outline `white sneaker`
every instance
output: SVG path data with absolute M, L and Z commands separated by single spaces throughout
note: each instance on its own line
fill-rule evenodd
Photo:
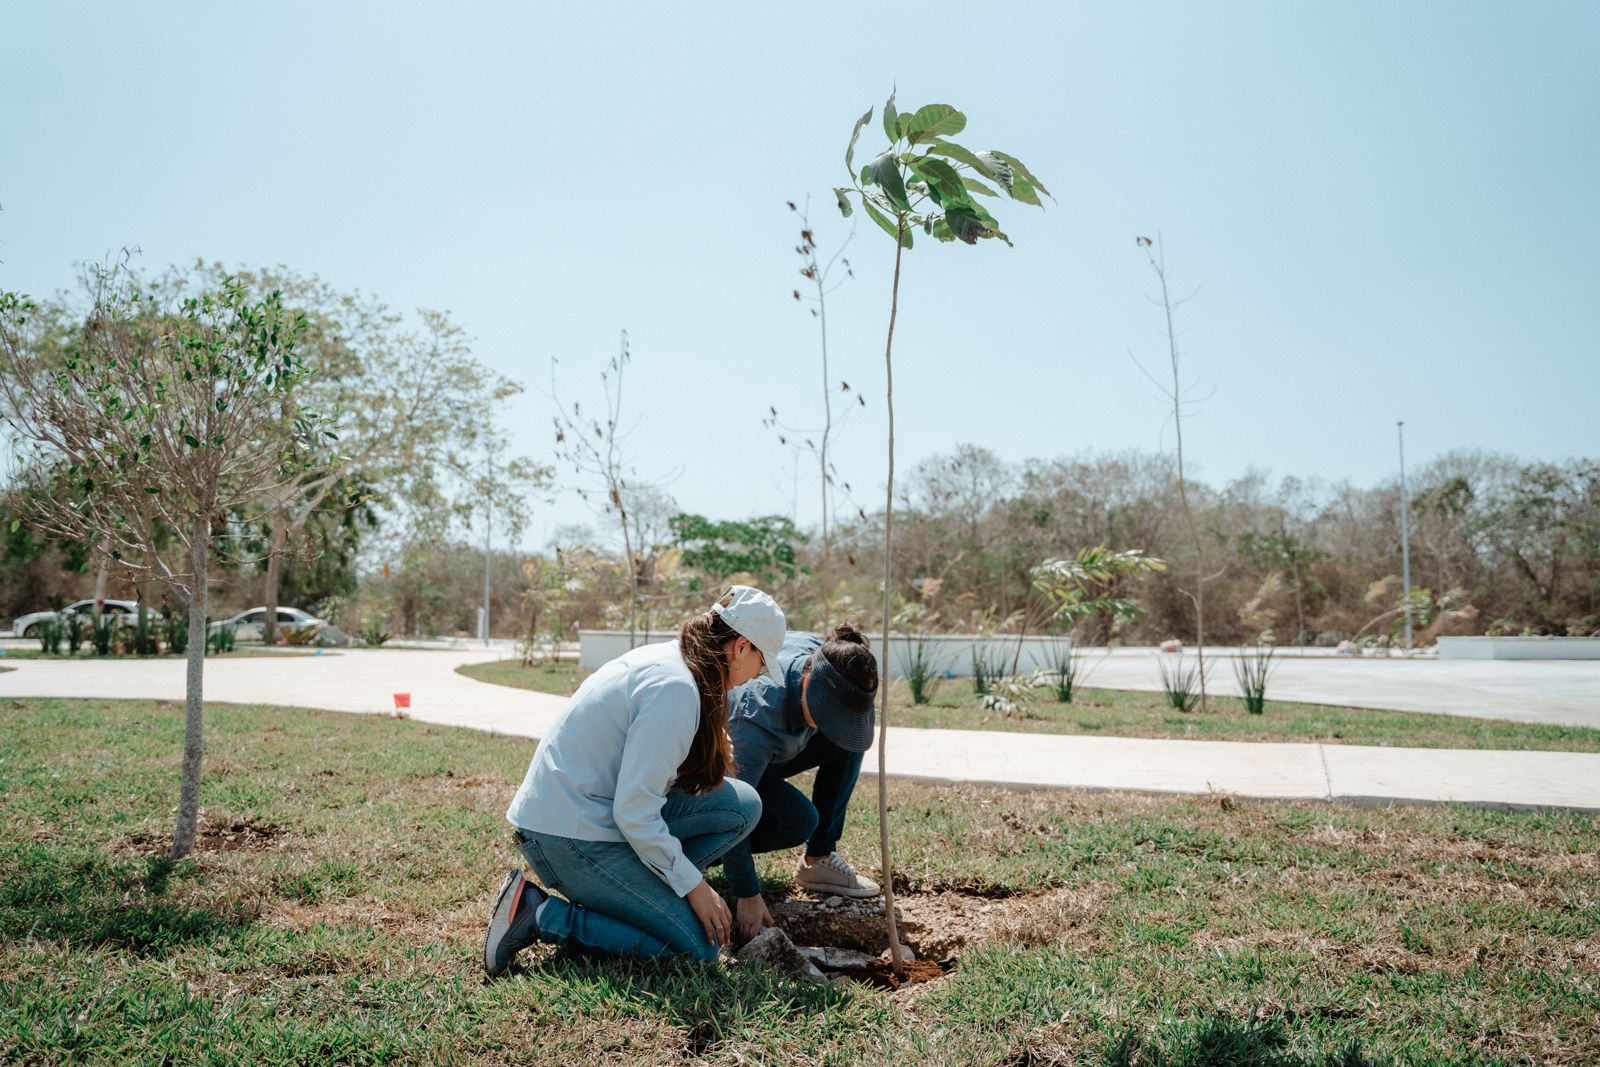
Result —
M 814 893 L 859 898 L 877 897 L 882 890 L 876 882 L 857 873 L 849 862 L 836 851 L 808 866 L 802 857 L 795 878 L 803 888 Z

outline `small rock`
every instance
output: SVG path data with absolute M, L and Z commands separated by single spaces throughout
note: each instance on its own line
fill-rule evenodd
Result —
M 780 927 L 768 927 L 760 932 L 739 950 L 738 957 L 741 962 L 759 962 L 790 976 L 803 981 L 821 983 L 826 982 L 826 978 L 813 962 L 798 950 L 787 934 Z
M 878 957 L 872 954 L 833 946 L 797 946 L 797 950 L 820 967 L 827 970 L 838 971 L 862 967 L 874 962 Z

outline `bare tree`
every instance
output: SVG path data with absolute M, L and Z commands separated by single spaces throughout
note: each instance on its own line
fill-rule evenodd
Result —
M 1194 605 L 1196 618 L 1196 645 L 1200 697 L 1199 708 L 1204 713 L 1207 709 L 1206 668 L 1204 650 L 1204 600 L 1206 584 L 1222 575 L 1227 567 L 1209 575 L 1204 544 L 1198 529 L 1186 479 L 1182 426 L 1184 405 L 1188 402 L 1181 380 L 1181 361 L 1173 315 L 1174 310 L 1193 297 L 1174 302 L 1170 295 L 1164 259 L 1164 245 L 1159 252 L 1152 252 L 1156 242 L 1147 237 L 1139 237 L 1135 239 L 1160 282 L 1161 296 L 1158 305 L 1164 314 L 1172 384 L 1170 388 L 1136 363 L 1171 405 L 1176 444 L 1177 478 L 1181 507 L 1196 557 L 1196 572 L 1193 592 L 1179 589 Z
M 639 604 L 640 561 L 637 556 L 639 533 L 631 511 L 634 494 L 647 488 L 635 481 L 636 473 L 623 459 L 621 444 L 629 430 L 621 427 L 624 372 L 631 361 L 628 333 L 622 330 L 618 354 L 610 360 L 600 376 L 606 404 L 599 416 L 586 419 L 578 402 L 572 403 L 570 414 L 560 398 L 556 383 L 554 358 L 551 369 L 551 396 L 558 410 L 553 420 L 558 454 L 587 482 L 576 487 L 581 497 L 593 505 L 597 495 L 603 500 L 598 509 L 615 517 L 622 536 L 624 560 L 629 580 L 629 647 L 636 645 Z
M 843 269 L 847 278 L 854 277 L 849 262 L 842 255 L 853 236 L 853 229 L 828 260 L 822 262 L 810 217 L 808 196 L 805 209 L 789 201 L 788 208 L 799 215 L 801 221 L 800 242 L 794 249 L 804 264 L 799 272 L 814 291 L 814 295 L 803 295 L 799 288 L 792 291 L 795 301 L 811 304 L 810 314 L 818 319 L 821 356 L 821 391 L 824 419 L 819 433 L 820 447 L 805 438 L 805 444 L 814 454 L 818 464 L 821 511 L 820 536 L 821 555 L 817 573 L 821 610 L 818 629 L 826 632 L 831 620 L 831 546 L 830 514 L 837 475 L 829 456 L 830 440 L 838 424 L 833 407 L 834 382 L 830 376 L 827 322 L 827 296 L 843 284 L 843 278 L 828 284 L 837 269 Z M 849 394 L 852 388 L 842 379 L 838 386 L 842 393 Z M 773 406 L 768 425 L 777 424 L 778 410 Z M 857 404 L 864 407 L 865 399 L 857 392 Z M 788 427 L 782 427 L 792 433 L 796 431 Z
M 92 307 L 61 360 L 40 354 L 33 303 L 17 293 L 0 293 L 0 389 L 16 429 L 31 446 L 18 477 L 18 507 L 40 531 L 85 545 L 161 582 L 188 613 L 186 707 L 180 795 L 171 853 L 175 859 L 191 851 L 198 821 L 203 748 L 203 671 L 206 646 L 208 562 L 233 529 L 224 517 L 230 510 L 274 492 L 304 473 L 297 460 L 321 433 L 319 419 L 306 412 L 284 420 L 281 399 L 303 373 L 295 347 L 304 319 L 287 311 L 277 292 L 257 301 L 237 279 L 175 303 L 147 301 L 120 267 L 91 272 Z M 182 548 L 182 560 L 169 561 L 161 549 L 170 541 Z

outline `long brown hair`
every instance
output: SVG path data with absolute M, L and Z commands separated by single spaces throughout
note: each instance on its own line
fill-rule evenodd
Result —
M 683 622 L 679 636 L 680 650 L 699 691 L 700 719 L 690 750 L 677 771 L 676 786 L 692 793 L 705 793 L 720 785 L 733 766 L 733 750 L 727 727 L 726 695 L 729 677 L 724 647 L 740 635 L 717 613 L 709 611 Z

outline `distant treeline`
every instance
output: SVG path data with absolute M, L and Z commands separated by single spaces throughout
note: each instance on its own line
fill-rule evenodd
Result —
M 1142 550 L 1167 562 L 1166 571 L 1121 583 L 1115 593 L 1139 601 L 1145 612 L 1130 623 L 1092 617 L 1078 626 L 1081 639 L 1144 644 L 1194 634 L 1195 553 L 1179 504 L 1173 464 L 1167 456 L 1143 452 L 1097 453 L 1011 464 L 979 446 L 963 446 L 919 464 L 905 479 L 895 518 L 895 598 L 902 627 L 931 630 L 1051 630 L 1046 603 L 1033 588 L 1031 571 L 1042 562 L 1092 546 Z M 1445 633 L 1593 634 L 1600 631 L 1600 461 L 1526 462 L 1500 454 L 1458 450 L 1435 459 L 1409 476 L 1412 606 L 1419 643 Z M 1329 645 L 1353 638 L 1388 640 L 1401 626 L 1400 492 L 1397 479 L 1370 488 L 1254 473 L 1221 486 L 1190 483 L 1209 570 L 1205 590 L 1207 642 Z M 765 585 L 779 596 L 797 627 L 820 624 L 825 579 L 832 613 L 874 626 L 881 602 L 881 514 L 841 499 L 826 568 L 816 531 L 797 530 L 785 519 L 682 521 L 671 498 L 655 488 L 634 503 L 644 548 L 632 561 L 641 581 L 638 625 L 671 626 L 703 605 L 713 588 L 740 578 Z M 472 633 L 482 594 L 482 550 L 456 540 L 425 542 L 387 531 L 386 561 L 350 539 L 378 534 L 330 521 L 327 534 L 340 540 L 317 558 L 285 565 L 283 603 L 310 608 L 353 628 L 379 614 L 398 635 Z M 574 637 L 577 628 L 628 626 L 628 575 L 608 529 L 563 532 L 558 544 L 536 553 L 497 552 L 493 561 L 493 631 L 500 636 Z M 0 601 L 11 614 L 38 609 L 48 598 L 89 595 L 90 579 L 62 568 L 73 556 L 30 544 L 14 533 L 0 572 Z M 243 608 L 259 595 L 260 572 L 244 568 L 216 575 L 222 601 Z

